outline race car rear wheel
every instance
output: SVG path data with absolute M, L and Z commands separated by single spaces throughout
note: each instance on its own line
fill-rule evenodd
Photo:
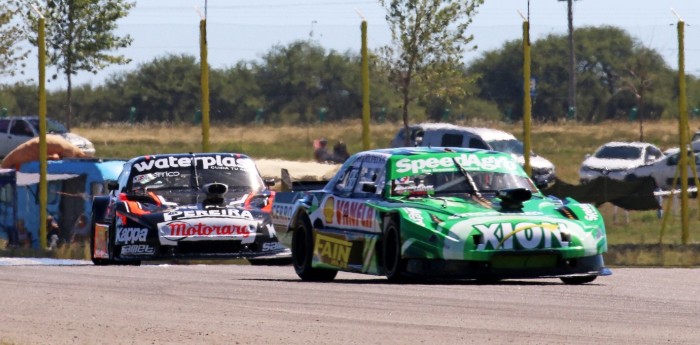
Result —
M 307 281 L 325 282 L 333 280 L 337 274 L 337 271 L 325 269 L 313 268 L 311 264 L 313 256 L 313 244 L 314 244 L 312 228 L 308 219 L 304 217 L 299 221 L 297 226 L 294 231 L 292 241 L 292 257 L 293 265 L 297 274 L 302 280 Z
M 597 277 L 596 275 L 592 275 L 590 276 L 584 276 L 568 277 L 564 277 L 560 278 L 565 284 L 572 285 L 578 285 L 593 282 Z
M 406 261 L 401 256 L 401 245 L 400 230 L 398 225 L 394 219 L 390 219 L 386 226 L 383 239 L 383 245 L 382 249 L 385 274 L 389 281 L 399 283 L 408 281 L 410 279 L 405 274 Z

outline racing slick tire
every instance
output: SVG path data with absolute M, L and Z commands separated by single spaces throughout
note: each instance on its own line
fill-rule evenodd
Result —
M 411 279 L 405 274 L 406 260 L 401 257 L 401 245 L 400 230 L 396 220 L 392 218 L 388 222 L 385 228 L 383 239 L 382 254 L 382 261 L 384 265 L 385 274 L 388 280 L 393 283 L 403 283 L 408 281 Z
M 332 281 L 337 274 L 336 270 L 321 269 L 312 267 L 313 249 L 314 242 L 312 228 L 309 219 L 304 217 L 299 220 L 292 237 L 292 262 L 296 273 L 303 281 L 326 282 Z
M 590 276 L 586 276 L 566 277 L 562 277 L 560 278 L 565 284 L 570 285 L 577 285 L 589 283 L 594 281 L 597 277 L 596 275 L 592 275 Z

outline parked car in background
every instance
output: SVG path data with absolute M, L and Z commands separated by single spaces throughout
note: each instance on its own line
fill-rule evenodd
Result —
M 496 129 L 473 127 L 464 127 L 446 123 L 423 123 L 409 126 L 409 140 L 410 146 L 459 147 L 485 149 L 503 152 L 511 154 L 520 165 L 524 165 L 524 144 L 510 133 Z M 555 179 L 555 167 L 553 163 L 531 151 L 530 158 L 530 163 L 532 170 L 532 179 L 539 186 L 545 186 Z M 401 128 L 391 143 L 391 147 L 400 147 L 405 146 L 404 128 Z
M 580 180 L 583 183 L 590 181 L 598 177 L 605 176 L 612 179 L 619 180 L 624 180 L 631 171 L 633 169 L 643 165 L 650 164 L 664 157 L 664 153 L 656 146 L 650 143 L 638 142 L 610 142 L 601 146 L 591 155 L 587 155 L 579 170 Z
M 10 117 L 4 117 L 0 118 L 0 157 L 4 157 L 15 148 L 21 144 L 35 137 L 39 136 L 39 116 L 12 116 Z M 64 137 L 67 141 L 76 146 L 88 156 L 94 156 L 95 152 L 94 145 L 87 139 L 76 134 L 69 132 L 63 124 L 53 119 L 47 118 L 47 134 L 56 134 Z
M 677 185 L 673 187 L 673 181 L 675 177 L 680 157 L 679 149 L 677 148 L 669 151 L 667 155 L 656 161 L 630 170 L 625 180 L 631 181 L 643 177 L 650 176 L 654 178 L 657 187 L 667 190 L 680 187 L 680 180 L 677 181 Z M 693 164 L 693 156 L 696 167 L 696 171 L 700 171 L 700 151 L 692 152 L 692 157 L 690 156 L 691 152 L 689 150 L 689 164 Z M 690 166 L 688 168 L 688 185 L 695 186 L 695 177 Z

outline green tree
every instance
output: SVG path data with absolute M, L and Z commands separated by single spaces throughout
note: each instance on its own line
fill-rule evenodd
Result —
M 189 121 L 193 117 L 196 110 L 200 108 L 200 103 L 198 95 L 200 84 L 200 73 L 199 64 L 194 56 L 184 54 L 178 55 L 170 54 L 139 66 L 138 70 L 125 76 L 122 81 L 115 79 L 115 85 L 121 85 L 123 94 L 127 103 L 123 104 L 125 115 L 127 109 L 133 106 L 137 108 L 136 120 L 140 122 L 154 121 L 171 122 Z
M 256 112 L 260 112 L 262 117 L 267 111 L 263 96 L 256 79 L 255 70 L 248 62 L 240 62 L 232 67 L 210 75 L 210 89 L 211 121 L 216 122 L 225 122 L 235 124 L 255 121 Z
M 19 48 L 18 43 L 27 37 L 21 27 L 20 22 L 16 17 L 19 12 L 18 2 L 10 0 L 0 4 L 0 76 L 5 75 L 13 76 L 17 74 L 16 65 L 26 58 L 29 52 Z M 18 73 L 22 74 L 24 70 L 20 69 Z
M 382 53 L 395 85 L 402 97 L 402 113 L 404 129 L 408 133 L 409 107 L 413 99 L 430 95 L 446 98 L 465 92 L 452 79 L 464 77 L 457 72 L 465 47 L 474 40 L 472 35 L 465 35 L 466 31 L 483 0 L 452 1 L 448 0 L 379 0 L 387 11 L 386 17 L 392 33 L 392 44 L 383 48 Z M 416 83 L 419 87 L 413 88 Z M 408 145 L 408 136 L 405 143 Z
M 117 20 L 126 16 L 135 3 L 119 0 L 47 0 L 42 13 L 46 20 L 46 36 L 48 64 L 55 67 L 58 73 L 62 74 L 66 77 L 67 83 L 65 105 L 65 123 L 67 127 L 71 128 L 72 106 L 72 76 L 81 71 L 95 73 L 112 64 L 127 64 L 130 60 L 121 55 L 109 55 L 111 51 L 129 46 L 133 39 L 129 36 L 119 37 L 114 32 L 117 26 Z M 32 23 L 36 25 L 36 18 L 32 11 L 27 10 Z M 52 79 L 56 79 L 58 75 L 54 75 Z M 36 38 L 33 42 L 36 46 Z
M 277 45 L 263 56 L 262 62 L 254 67 L 256 80 L 265 99 L 267 113 L 281 122 L 303 122 L 307 123 L 317 120 L 320 109 L 325 109 L 326 113 L 324 120 L 336 120 L 359 116 L 361 108 L 361 98 L 360 61 L 358 56 L 348 53 L 342 54 L 335 51 L 326 52 L 319 44 L 309 41 L 295 41 L 286 46 Z
M 632 107 L 637 106 L 636 92 L 626 92 L 631 86 L 642 92 L 643 108 L 639 116 L 650 119 L 663 117 L 676 94 L 670 93 L 674 88 L 670 77 L 673 73 L 658 53 L 645 47 L 620 28 L 606 26 L 580 28 L 576 30 L 577 84 L 577 115 L 580 120 L 588 121 L 621 118 L 627 115 Z M 537 92 L 533 104 L 533 116 L 540 121 L 554 121 L 565 118 L 568 106 L 566 93 L 568 80 L 567 51 L 567 39 L 565 35 L 551 35 L 532 43 L 532 75 L 537 78 Z M 510 108 L 513 112 L 513 119 L 522 119 L 522 65 L 521 40 L 507 42 L 498 50 L 486 52 L 469 66 L 469 73 L 479 76 L 477 83 L 479 97 L 496 102 L 503 114 L 507 113 Z

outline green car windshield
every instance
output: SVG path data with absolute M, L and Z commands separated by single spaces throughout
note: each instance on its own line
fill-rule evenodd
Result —
M 476 153 L 446 153 L 427 158 L 423 156 L 412 157 L 408 156 L 393 160 L 390 172 L 391 190 L 391 196 L 422 196 L 426 195 L 492 193 L 503 189 L 524 188 L 538 194 L 537 189 L 520 166 L 510 158 L 502 154 Z

